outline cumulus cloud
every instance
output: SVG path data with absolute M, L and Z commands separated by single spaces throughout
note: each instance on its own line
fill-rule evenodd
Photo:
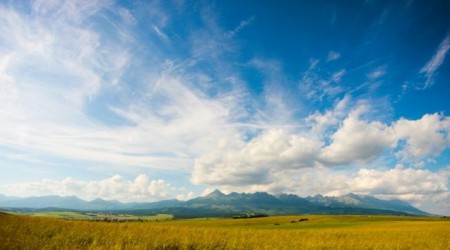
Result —
M 248 141 L 240 139 L 239 135 L 229 140 L 233 143 L 224 143 L 207 153 L 196 159 L 192 179 L 194 183 L 215 186 L 227 191 L 248 191 L 293 192 L 306 195 L 313 195 L 318 192 L 330 195 L 340 195 L 350 192 L 366 193 L 380 196 L 403 198 L 418 203 L 419 199 L 412 198 L 422 196 L 427 200 L 443 195 L 447 192 L 447 177 L 438 174 L 422 168 L 449 146 L 448 133 L 450 129 L 448 125 L 448 118 L 440 114 L 425 115 L 417 120 L 409 120 L 402 118 L 389 124 L 374 120 L 370 121 L 363 119 L 369 108 L 362 106 L 344 115 L 349 99 L 345 98 L 336 104 L 334 109 L 312 115 L 306 120 L 312 124 L 309 130 L 299 132 L 278 128 L 266 129 Z M 405 161 L 411 168 L 399 168 L 385 170 L 373 169 L 373 165 L 381 156 L 398 157 L 400 162 Z M 325 127 L 331 132 L 327 132 L 319 127 Z M 428 159 L 425 163 L 424 158 Z
M 400 165 L 392 169 L 387 170 L 363 169 L 359 170 L 355 178 L 349 181 L 349 188 L 359 193 L 366 194 L 373 194 L 388 197 L 402 198 L 410 200 L 415 198 L 415 196 L 439 193 L 448 191 L 447 184 L 449 176 L 443 175 L 426 170 L 409 168 L 405 168 Z
M 334 105 L 333 109 L 324 111 L 324 113 L 316 112 L 310 115 L 306 119 L 306 121 L 311 127 L 312 132 L 318 135 L 325 135 L 326 130 L 331 126 L 337 125 L 344 117 L 348 114 L 350 106 L 351 98 L 348 94 Z
M 399 199 L 410 202 L 414 205 L 429 212 L 439 214 L 444 214 L 448 215 L 450 212 L 450 193 L 448 188 L 450 173 L 448 168 L 435 173 L 425 169 L 420 169 L 406 168 L 399 166 L 392 169 L 386 170 L 363 169 L 359 170 L 355 178 L 348 180 L 348 190 L 362 194 L 374 195 L 380 198 L 389 199 Z
M 240 185 L 251 183 L 256 184 L 266 184 L 272 182 L 271 172 L 289 169 L 293 169 L 313 166 L 322 145 L 323 144 L 319 141 L 298 135 L 291 135 L 281 129 L 269 129 L 248 143 L 241 141 L 231 147 L 223 147 L 200 157 L 196 160 L 192 179 L 194 183 L 205 183 L 213 185 L 235 184 Z
M 450 193 L 448 188 L 450 173 L 450 168 L 446 168 L 437 172 L 433 172 L 423 169 L 406 168 L 401 165 L 391 169 L 368 169 L 364 168 L 352 173 L 343 174 L 338 172 L 333 174 L 332 170 L 323 174 L 324 180 L 319 181 L 326 190 L 323 190 L 325 195 L 335 196 L 344 195 L 351 192 L 363 195 L 369 195 L 384 199 L 400 199 L 409 202 L 413 205 L 428 212 L 437 214 L 446 215 L 450 215 Z M 339 179 L 339 184 L 328 185 L 327 182 L 330 175 L 335 176 Z
M 363 163 L 372 160 L 382 154 L 385 149 L 395 146 L 396 140 L 388 126 L 378 121 L 370 122 L 363 121 L 359 119 L 359 110 L 356 110 L 349 114 L 349 115 L 343 122 L 341 127 L 331 136 L 332 142 L 331 144 L 324 148 L 320 156 L 321 160 L 327 164 L 332 165 L 342 165 L 354 163 Z
M 400 160 L 413 161 L 417 161 L 427 157 L 432 158 L 439 156 L 449 145 L 450 118 L 438 113 L 425 115 L 421 118 L 417 120 L 410 120 L 402 118 L 390 125 L 377 121 L 368 122 L 361 119 L 360 116 L 364 111 L 364 106 L 360 106 L 359 108 L 351 112 L 342 122 L 341 126 L 330 136 L 331 144 L 323 148 L 321 155 L 321 160 L 326 163 L 332 165 L 350 164 L 355 162 L 363 163 L 375 159 L 382 154 L 385 150 L 392 150 Z M 312 122 L 312 132 L 322 131 L 324 127 L 336 124 L 339 120 L 340 109 L 338 104 L 334 110 L 328 110 L 324 114 L 316 113 L 307 118 L 307 121 Z
M 440 155 L 440 153 L 450 145 L 449 140 L 450 122 L 450 118 L 443 115 L 435 113 L 436 114 L 427 114 L 418 120 L 408 120 L 403 118 L 397 121 L 393 126 L 397 138 L 406 141 L 406 146 L 397 152 L 397 156 L 402 159 L 409 159 L 407 158 L 419 159 L 430 156 L 433 157 Z
M 179 189 L 160 179 L 155 180 L 151 180 L 145 175 L 139 175 L 133 180 L 127 180 L 119 175 L 115 175 L 109 178 L 97 181 L 83 181 L 68 177 L 62 180 L 57 180 L 45 179 L 41 181 L 2 185 L 2 189 L 6 190 L 7 194 L 13 196 L 27 196 L 34 195 L 38 196 L 45 195 L 52 195 L 69 196 L 74 195 L 86 199 L 91 200 L 96 198 L 100 198 L 108 200 L 117 200 L 126 202 L 135 201 L 150 201 L 173 198 L 178 195 L 181 197 L 189 197 L 193 195 L 189 193 L 185 194 L 181 193 Z
M 194 198 L 196 197 L 194 193 L 191 191 L 189 192 L 184 194 L 180 194 L 176 196 L 176 199 L 183 201 L 189 200 Z

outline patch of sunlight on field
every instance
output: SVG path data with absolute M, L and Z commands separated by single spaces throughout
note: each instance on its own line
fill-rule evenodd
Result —
M 428 217 L 351 216 L 279 216 L 249 219 L 215 219 L 177 220 L 167 221 L 115 223 L 108 222 L 74 221 L 40 217 L 31 217 L 0 214 L 0 249 L 9 249 L 40 248 L 51 249 L 55 248 L 72 249 L 207 249 L 450 249 L 450 220 Z M 308 221 L 298 222 L 299 218 L 308 218 Z

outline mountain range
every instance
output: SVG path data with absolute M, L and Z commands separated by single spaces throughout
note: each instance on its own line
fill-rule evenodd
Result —
M 180 217 L 200 217 L 209 216 L 213 217 L 232 216 L 247 214 L 260 214 L 273 215 L 296 214 L 373 214 L 400 215 L 430 215 L 414 207 L 408 203 L 400 200 L 383 200 L 371 196 L 350 194 L 338 197 L 330 197 L 319 195 L 303 198 L 293 194 L 272 195 L 264 192 L 248 193 L 236 193 L 224 194 L 217 189 L 208 195 L 185 201 L 173 200 L 166 200 L 155 202 L 136 202 L 124 203 L 114 200 L 97 199 L 90 201 L 86 201 L 74 196 L 50 196 L 19 198 L 0 195 L 0 208 L 13 210 L 22 209 L 47 210 L 103 211 L 133 214 L 162 213 L 168 213 Z

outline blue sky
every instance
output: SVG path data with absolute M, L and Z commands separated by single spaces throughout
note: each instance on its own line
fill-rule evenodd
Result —
M 399 198 L 430 212 L 450 215 L 450 137 L 449 96 L 450 3 L 443 1 L 223 1 L 37 1 L 0 1 L 0 98 L 2 106 L 0 110 L 0 193 L 13 196 L 50 195 L 76 195 L 85 199 L 103 198 L 125 201 L 150 201 L 172 198 L 185 199 L 204 194 L 215 188 L 225 191 L 281 193 L 339 195 L 351 192 L 388 199 Z

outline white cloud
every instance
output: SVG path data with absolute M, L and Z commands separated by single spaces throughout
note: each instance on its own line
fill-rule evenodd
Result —
M 412 198 L 416 195 L 432 194 L 443 192 L 447 192 L 447 182 L 448 176 L 441 176 L 437 173 L 433 173 L 428 170 L 415 169 L 411 168 L 404 168 L 400 166 L 389 170 L 362 169 L 358 171 L 356 177 L 349 182 L 349 188 L 359 193 L 395 197 L 402 197 L 407 198 L 410 194 Z
M 450 193 L 448 187 L 450 179 L 450 168 L 446 168 L 437 172 L 432 172 L 425 169 L 421 169 L 405 168 L 400 165 L 391 169 L 369 169 L 365 168 L 354 170 L 338 170 L 327 168 L 307 169 L 303 169 L 280 176 L 277 181 L 285 184 L 284 190 L 305 196 L 319 193 L 328 196 L 339 196 L 351 193 L 374 196 L 383 199 L 400 199 L 428 212 L 443 215 L 450 215 Z
M 238 128 L 229 125 L 229 114 L 239 102 L 238 95 L 217 96 L 214 100 L 195 87 L 191 80 L 196 78 L 184 72 L 182 62 L 178 65 L 156 56 L 150 60 L 149 65 L 140 65 L 141 55 L 132 52 L 131 47 L 137 41 L 129 31 L 134 22 L 115 22 L 101 18 L 90 20 L 94 16 L 104 11 L 121 18 L 131 18 L 125 10 L 108 2 L 48 2 L 35 2 L 33 15 L 26 15 L 15 9 L 0 5 L 0 32 L 11 35 L 0 37 L 0 52 L 2 56 L 0 60 L 0 99 L 4 108 L 0 109 L 0 145 L 26 153 L 45 154 L 102 165 L 122 167 L 141 167 L 157 169 L 177 169 L 184 171 L 192 167 L 192 158 L 208 150 L 210 145 Z M 122 75 L 133 74 L 133 84 L 122 82 Z M 113 118 L 115 122 L 103 121 L 109 119 Z
M 347 70 L 343 69 L 341 70 L 336 72 L 331 76 L 331 80 L 330 81 L 337 83 L 341 81 L 342 77 L 345 75 L 346 71 Z
M 433 158 L 439 156 L 444 150 L 450 146 L 448 135 L 450 128 L 450 123 L 449 118 L 440 114 L 427 114 L 418 120 L 409 120 L 402 118 L 395 122 L 390 126 L 378 121 L 367 122 L 360 119 L 364 106 L 360 106 L 360 108 L 351 112 L 342 122 L 342 124 L 334 134 L 330 136 L 332 143 L 324 148 L 320 156 L 320 160 L 329 165 L 344 165 L 354 163 L 364 163 L 375 159 L 387 150 L 392 150 L 400 160 L 411 161 L 419 161 L 424 158 Z M 314 122 L 312 128 L 314 132 L 323 131 L 323 127 L 336 124 L 338 119 L 335 115 L 340 113 L 336 109 L 333 111 L 326 111 L 323 115 L 317 114 L 312 115 L 307 119 Z M 406 143 L 398 145 L 398 141 Z
M 236 142 L 234 137 L 232 141 L 225 141 L 221 147 L 210 153 L 202 156 L 195 161 L 194 171 L 192 177 L 193 182 L 198 184 L 223 185 L 227 185 L 266 184 L 272 182 L 271 177 L 272 172 L 289 169 L 294 169 L 314 166 L 317 155 L 322 145 L 322 142 L 297 135 L 290 135 L 285 131 L 281 129 L 269 129 L 246 144 L 242 141 Z
M 124 21 L 130 24 L 135 24 L 137 21 L 131 12 L 131 11 L 125 8 L 119 8 L 119 10 L 118 10 L 120 15 Z
M 315 113 L 308 116 L 306 120 L 307 120 L 307 122 L 311 124 L 312 128 L 312 129 L 315 133 L 320 134 L 327 128 L 332 125 L 336 125 L 339 121 L 335 115 L 333 111 L 327 110 L 326 112 L 322 114 L 318 112 Z
M 222 72 L 226 72 L 229 67 L 229 65 L 222 60 L 227 57 L 227 53 L 234 53 L 233 45 L 230 41 L 229 37 L 227 37 L 226 32 L 220 25 L 217 17 L 211 7 L 206 5 L 202 5 L 199 10 L 202 24 L 202 29 L 196 29 L 190 30 L 189 40 L 188 40 L 191 50 L 192 59 L 195 63 L 205 61 L 211 64 L 211 66 L 216 67 Z
M 47 195 L 52 195 L 69 196 L 74 195 L 84 199 L 91 200 L 96 198 L 100 198 L 108 200 L 117 200 L 125 202 L 138 201 L 150 201 L 173 198 L 180 194 L 178 189 L 171 185 L 160 179 L 156 180 L 149 180 L 148 176 L 144 175 L 139 175 L 133 180 L 127 180 L 119 175 L 115 175 L 109 178 L 97 181 L 82 181 L 69 177 L 62 180 L 53 180 L 47 179 L 37 182 L 29 182 L 14 184 L 2 185 L 2 189 L 10 196 L 29 196 L 34 195 L 38 196 Z
M 358 171 L 356 177 L 348 181 L 349 189 L 356 193 L 363 194 L 374 195 L 380 198 L 389 199 L 400 199 L 409 202 L 418 207 L 432 213 L 450 215 L 450 194 L 448 187 L 450 174 L 448 168 L 436 173 L 427 170 L 397 167 L 396 168 L 383 171 L 379 170 L 362 169 Z
M 26 15 L 0 5 L 1 32 L 10 35 L 0 38 L 2 46 L 0 52 L 9 58 L 8 64 L 3 66 L 3 70 L 14 84 L 16 88 L 24 92 L 33 91 L 30 95 L 37 95 L 50 93 L 62 99 L 66 105 L 75 105 L 82 106 L 85 102 L 93 99 L 103 87 L 109 87 L 118 81 L 130 57 L 127 51 L 127 45 L 120 41 L 127 38 L 126 27 L 122 25 L 115 25 L 117 33 L 109 34 L 101 34 L 92 28 L 83 26 L 82 22 L 88 20 L 101 9 L 112 7 L 107 3 L 97 2 L 93 3 L 85 2 L 58 1 L 51 4 L 43 3 L 36 1 L 33 6 L 33 15 Z M 50 97 L 43 95 L 42 99 Z
M 200 195 L 202 197 L 206 196 L 211 193 L 216 189 L 214 188 L 208 187 L 204 189 Z M 222 189 L 221 192 L 223 192 Z
M 338 60 L 341 56 L 339 52 L 334 51 L 330 51 L 328 54 L 327 58 L 327 62 Z
M 420 88 L 425 89 L 431 87 L 434 83 L 435 75 L 437 71 L 444 61 L 446 57 L 447 53 L 450 48 L 450 35 L 447 35 L 440 44 L 436 52 L 427 64 L 423 66 L 419 72 L 419 73 L 425 75 L 425 79 L 423 85 L 422 83 Z
M 152 25 L 152 27 L 154 31 L 162 40 L 167 41 L 169 40 L 169 38 L 158 26 L 154 25 Z
M 183 201 L 189 200 L 195 198 L 195 194 L 191 191 L 192 192 L 189 192 L 185 194 L 180 194 L 176 196 L 176 199 Z
M 368 78 L 371 80 L 375 80 L 378 79 L 386 74 L 386 70 L 385 69 L 381 67 L 382 68 L 379 68 L 373 71 L 368 74 Z
M 327 71 L 327 69 L 322 69 L 319 65 L 319 60 L 311 60 L 310 64 L 308 69 L 304 72 L 299 84 L 299 88 L 301 92 L 305 95 L 307 99 L 311 99 L 317 101 L 321 101 L 325 98 L 333 98 L 340 94 L 345 90 L 343 86 L 339 84 L 342 78 L 346 74 L 346 69 L 342 69 L 338 71 L 334 72 Z
M 396 143 L 396 140 L 388 126 L 378 121 L 370 122 L 363 121 L 359 119 L 359 109 L 349 114 L 349 116 L 343 121 L 342 125 L 331 137 L 332 143 L 323 149 L 320 158 L 324 163 L 331 165 L 344 165 L 354 163 L 364 163 L 374 159 L 381 155 L 385 149 L 394 147 Z
M 426 157 L 437 157 L 445 149 L 450 146 L 449 140 L 450 124 L 450 118 L 436 113 L 434 114 L 427 114 L 418 120 L 408 120 L 403 118 L 397 121 L 393 126 L 397 138 L 406 141 L 406 146 L 397 152 L 397 156 L 402 159 L 420 159 Z
M 349 111 L 350 106 L 351 98 L 348 94 L 338 101 L 337 101 L 332 110 L 327 110 L 323 113 L 316 112 L 310 115 L 306 118 L 306 122 L 312 127 L 312 132 L 318 135 L 326 135 L 324 132 L 331 126 L 336 125 L 346 116 Z
M 194 183 L 214 186 L 228 192 L 235 191 L 245 191 L 292 192 L 304 195 L 312 195 L 319 193 L 330 195 L 340 195 L 352 192 L 375 195 L 381 197 L 402 198 L 421 206 L 429 211 L 445 211 L 446 202 L 439 203 L 441 207 L 434 210 L 426 205 L 426 201 L 431 201 L 448 194 L 447 185 L 448 175 L 443 175 L 423 169 L 448 146 L 449 118 L 439 114 L 427 115 L 417 120 L 407 120 L 403 118 L 389 125 L 379 121 L 366 121 L 361 117 L 367 117 L 369 106 L 360 106 L 346 115 L 351 101 L 349 96 L 336 103 L 334 108 L 323 113 L 315 113 L 305 120 L 311 124 L 310 130 L 300 132 L 273 128 L 263 131 L 248 142 L 243 140 L 238 135 L 227 140 L 196 160 L 192 179 Z M 392 158 L 395 154 L 414 168 L 398 168 L 384 170 L 372 169 L 375 161 L 385 155 Z M 342 168 L 330 168 L 338 165 L 346 166 Z M 358 166 L 348 167 L 356 162 Z M 426 157 L 426 161 L 420 160 Z M 422 196 L 424 201 L 420 202 Z
M 241 21 L 238 26 L 231 31 L 227 32 L 225 36 L 229 38 L 233 38 L 238 33 L 245 28 L 250 25 L 255 21 L 255 17 L 253 16 L 245 20 L 243 20 Z

